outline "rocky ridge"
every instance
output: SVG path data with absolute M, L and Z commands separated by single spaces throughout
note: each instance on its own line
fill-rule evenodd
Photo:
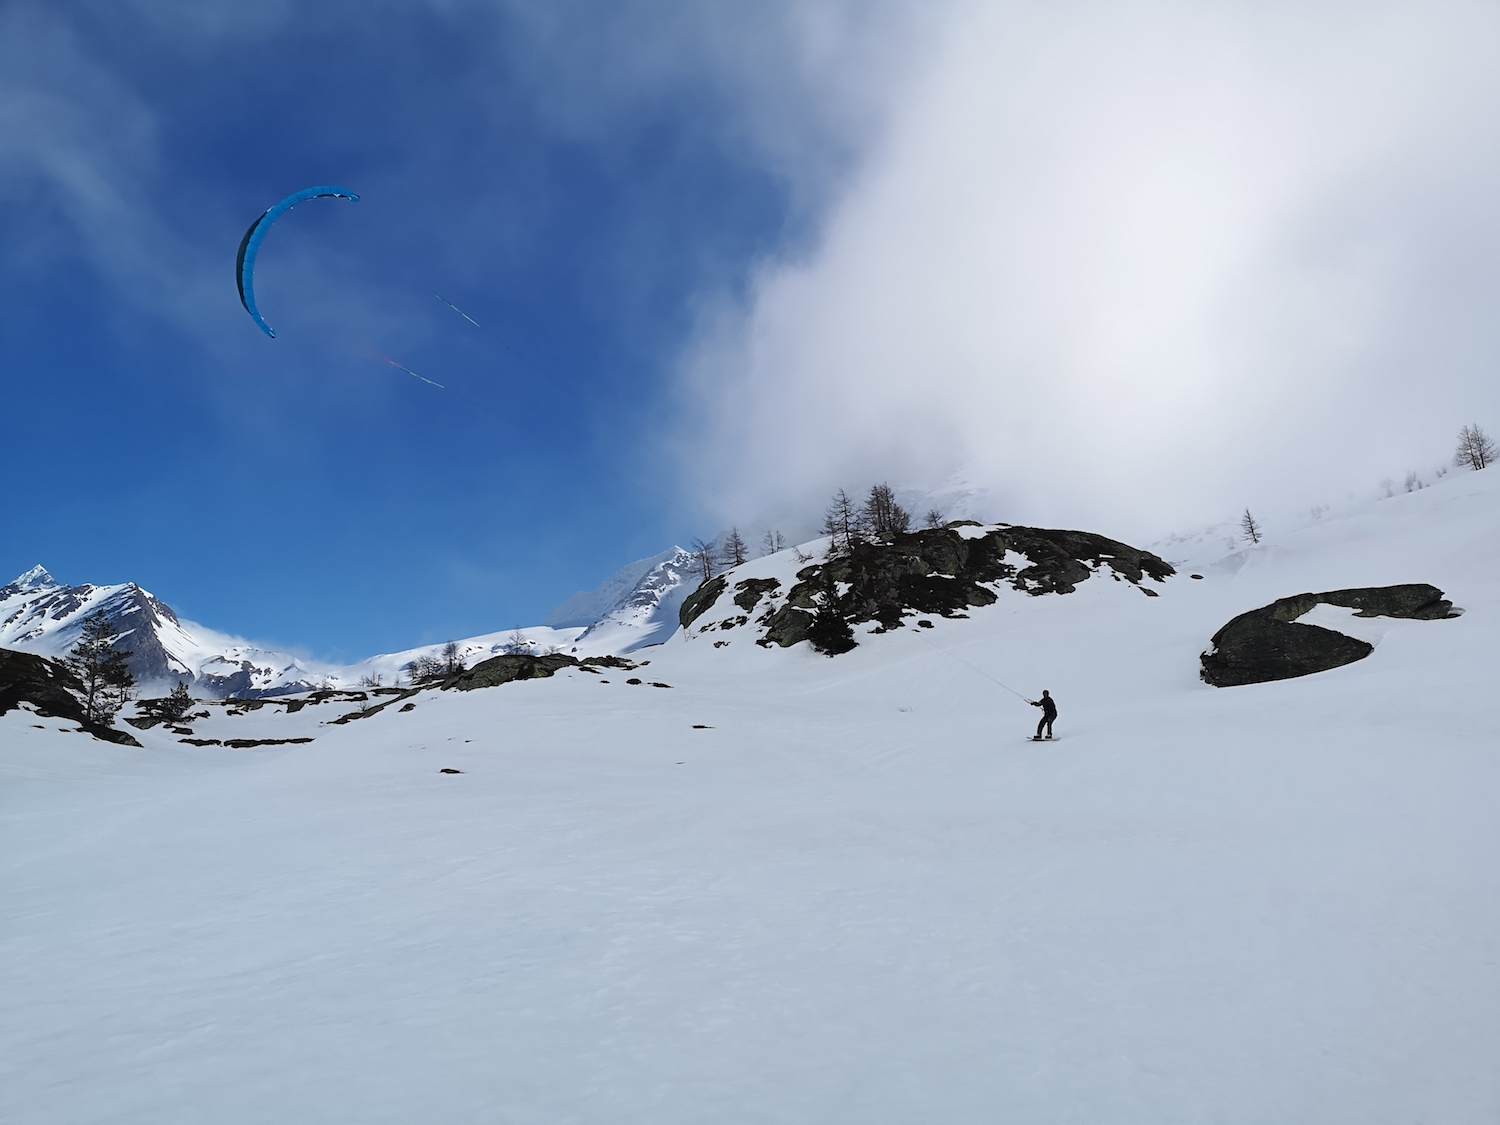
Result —
M 817 650 L 833 655 L 855 647 L 852 626 L 875 621 L 874 634 L 901 627 L 907 618 L 928 614 L 961 618 L 967 609 L 994 604 L 999 585 L 1033 596 L 1072 593 L 1079 584 L 1104 570 L 1152 597 L 1157 595 L 1145 582 L 1162 583 L 1176 571 L 1154 554 L 1099 535 L 1085 532 L 959 521 L 942 527 L 899 534 L 887 540 L 856 540 L 849 550 L 797 570 L 795 583 L 782 595 L 780 579 L 768 578 L 735 579 L 732 571 L 703 584 L 681 605 L 680 624 L 687 630 L 712 610 L 716 619 L 696 627 L 697 634 L 750 627 L 753 613 L 758 644 L 786 647 L 808 639 Z

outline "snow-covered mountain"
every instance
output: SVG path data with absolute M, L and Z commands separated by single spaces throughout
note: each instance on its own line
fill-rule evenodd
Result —
M 143 690 L 161 690 L 182 681 L 203 697 L 273 698 L 322 686 L 352 688 L 377 679 L 386 685 L 401 681 L 415 660 L 440 654 L 447 642 L 378 655 L 348 666 L 323 663 L 266 648 L 180 619 L 167 604 L 134 583 L 64 586 L 39 564 L 0 589 L 0 646 L 54 657 L 65 654 L 77 641 L 85 618 L 101 610 L 114 629 L 118 648 L 132 652 L 130 664 Z M 621 653 L 663 641 L 676 630 L 678 607 L 697 584 L 688 551 L 676 546 L 658 555 L 629 564 L 595 590 L 578 594 L 554 610 L 543 625 L 488 633 L 455 641 L 461 659 L 470 664 L 510 650 L 538 654 L 556 650 L 599 656 Z
M 684 600 L 698 587 L 700 579 L 689 552 L 678 545 L 659 554 L 630 563 L 594 590 L 577 594 L 550 612 L 543 625 L 558 630 L 574 628 L 583 630 L 571 642 L 581 654 L 621 654 L 666 641 L 678 628 L 678 611 Z M 895 487 L 896 498 L 919 525 L 929 511 L 939 512 L 944 520 L 988 519 L 994 496 L 963 473 L 957 471 L 934 488 Z M 819 535 L 817 510 L 788 506 L 785 510 L 767 511 L 753 526 L 740 529 L 748 541 L 752 554 L 757 554 L 763 532 L 772 528 L 792 533 L 794 540 L 813 540 Z M 716 550 L 721 549 L 728 533 L 722 532 L 711 542 Z
M 557 629 L 582 628 L 574 642 L 580 650 L 593 654 L 622 653 L 666 640 L 677 627 L 677 612 L 683 600 L 697 586 L 698 578 L 689 552 L 676 546 L 660 554 L 627 565 L 594 591 L 578 594 L 552 611 L 543 624 Z
M 439 654 L 447 642 L 378 655 L 351 665 L 324 663 L 262 646 L 179 618 L 167 604 L 134 583 L 64 586 L 39 564 L 0 589 L 0 646 L 49 656 L 64 655 L 76 642 L 85 617 L 102 610 L 116 631 L 116 646 L 132 652 L 131 666 L 143 690 L 162 690 L 185 681 L 201 696 L 256 698 L 292 694 L 320 686 L 353 688 L 378 678 L 385 685 L 400 681 L 415 660 Z M 664 642 L 678 630 L 678 608 L 700 583 L 689 551 L 677 546 L 628 564 L 592 591 L 580 592 L 553 610 L 541 625 L 522 628 L 519 640 L 511 629 L 456 640 L 461 658 L 470 664 L 510 650 L 538 653 L 556 650 L 585 655 L 619 655 Z M 952 519 L 976 517 L 989 505 L 989 494 L 958 473 L 935 489 L 897 488 L 898 500 L 919 518 L 932 509 Z M 805 513 L 796 518 L 788 511 L 785 526 L 815 535 Z M 762 531 L 747 530 L 753 550 Z M 718 549 L 726 535 L 722 532 L 712 543 Z
M 296 657 L 268 650 L 182 622 L 168 605 L 134 583 L 65 586 L 39 564 L 0 589 L 0 646 L 54 657 L 66 653 L 77 641 L 85 619 L 101 611 L 114 629 L 116 648 L 132 652 L 130 666 L 143 689 L 189 681 L 197 692 L 210 696 L 277 694 L 307 690 L 318 682 L 318 673 Z

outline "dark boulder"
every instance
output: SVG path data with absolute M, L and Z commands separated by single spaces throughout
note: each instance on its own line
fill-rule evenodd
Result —
M 1297 619 L 1321 603 L 1356 609 L 1356 616 L 1434 620 L 1458 616 L 1451 602 L 1444 599 L 1442 591 L 1428 584 L 1405 584 L 1393 586 L 1306 593 L 1282 599 L 1235 617 L 1213 636 L 1210 650 L 1200 656 L 1202 680 L 1216 687 L 1235 686 L 1299 677 L 1353 663 L 1371 654 L 1374 645 L 1321 626 L 1298 623 Z
M 564 654 L 534 655 L 517 654 L 493 657 L 451 677 L 442 684 L 442 689 L 471 690 L 498 685 L 514 681 L 552 677 L 559 669 L 579 666 L 580 662 L 572 656 Z

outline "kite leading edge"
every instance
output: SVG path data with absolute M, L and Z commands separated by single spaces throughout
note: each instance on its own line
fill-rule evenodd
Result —
M 298 203 L 312 198 L 333 197 L 356 201 L 360 198 L 358 194 L 333 186 L 320 186 L 304 189 L 285 198 L 266 211 L 248 228 L 240 245 L 237 259 L 236 278 L 242 304 L 257 324 L 268 336 L 275 338 L 275 333 L 260 315 L 256 305 L 253 289 L 253 271 L 260 244 L 267 230 L 279 217 Z

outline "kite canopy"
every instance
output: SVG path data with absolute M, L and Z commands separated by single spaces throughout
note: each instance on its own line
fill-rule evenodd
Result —
M 236 278 L 242 305 L 264 332 L 274 339 L 275 333 L 264 320 L 257 309 L 253 289 L 253 271 L 260 244 L 267 230 L 279 217 L 298 203 L 312 198 L 333 197 L 359 201 L 358 194 L 333 186 L 320 186 L 309 188 L 290 195 L 266 211 L 248 228 L 240 245 L 237 261 Z

